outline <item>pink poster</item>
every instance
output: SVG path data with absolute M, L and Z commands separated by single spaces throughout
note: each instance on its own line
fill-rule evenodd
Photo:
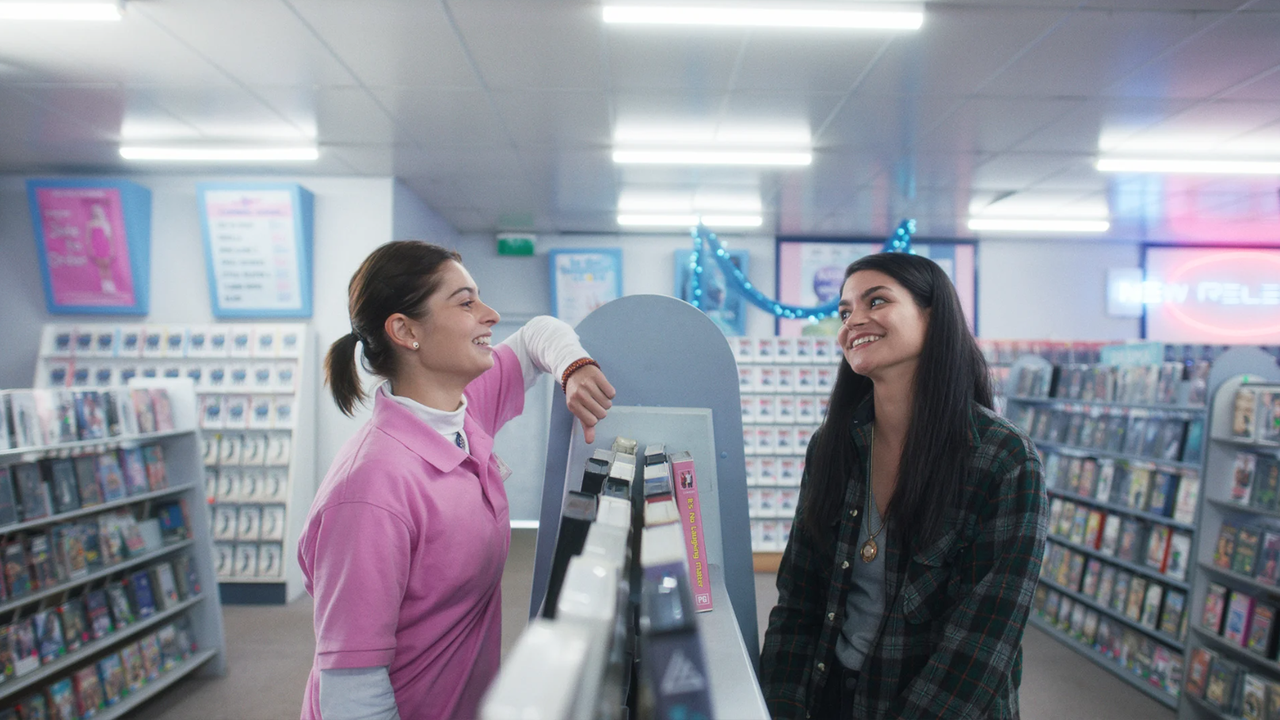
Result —
M 54 306 L 92 306 L 115 307 L 136 305 L 128 242 L 126 235 L 120 191 L 114 188 L 46 188 L 36 188 L 36 199 L 42 231 L 41 235 L 43 260 L 47 268 Z

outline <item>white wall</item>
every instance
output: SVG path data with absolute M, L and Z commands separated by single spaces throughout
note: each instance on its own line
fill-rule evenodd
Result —
M 1140 328 L 1138 319 L 1107 317 L 1106 312 L 1106 273 L 1108 268 L 1135 268 L 1141 265 L 1141 247 L 1136 243 L 1007 240 L 984 239 L 978 245 L 978 329 L 980 337 L 996 339 L 1109 340 L 1138 339 Z

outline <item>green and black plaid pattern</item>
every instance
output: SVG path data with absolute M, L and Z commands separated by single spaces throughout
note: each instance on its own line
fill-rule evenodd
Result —
M 1021 678 L 1021 642 L 1042 560 L 1047 520 L 1043 466 L 1031 442 L 1015 425 L 975 405 L 972 453 L 959 507 L 948 518 L 947 531 L 931 545 L 909 557 L 891 542 L 886 545 L 886 613 L 874 648 L 861 669 L 854 700 L 855 718 L 1019 718 L 1017 692 Z M 870 400 L 856 411 L 851 435 L 858 459 L 846 492 L 834 548 L 815 548 L 798 514 L 778 574 L 779 603 L 770 614 L 761 661 L 761 683 L 774 719 L 821 717 L 824 686 L 839 662 L 834 650 L 844 619 L 850 574 L 858 556 L 856 542 L 866 495 L 865 460 L 870 447 Z M 808 477 L 802 481 L 800 507 L 804 506 Z

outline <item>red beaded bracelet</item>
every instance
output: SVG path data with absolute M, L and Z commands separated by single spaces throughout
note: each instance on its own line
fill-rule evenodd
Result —
M 589 357 L 583 357 L 571 363 L 566 369 L 562 375 L 561 383 L 563 392 L 567 394 L 567 382 L 571 375 L 584 367 L 591 366 L 600 367 L 596 361 Z

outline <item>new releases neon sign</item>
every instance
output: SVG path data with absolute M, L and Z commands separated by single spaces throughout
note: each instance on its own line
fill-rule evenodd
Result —
M 1233 250 L 1202 248 L 1152 248 L 1146 250 L 1146 274 L 1143 283 L 1119 283 L 1115 291 L 1129 302 L 1142 303 L 1146 310 L 1148 338 L 1168 342 L 1211 342 L 1272 344 L 1280 341 L 1280 250 Z

